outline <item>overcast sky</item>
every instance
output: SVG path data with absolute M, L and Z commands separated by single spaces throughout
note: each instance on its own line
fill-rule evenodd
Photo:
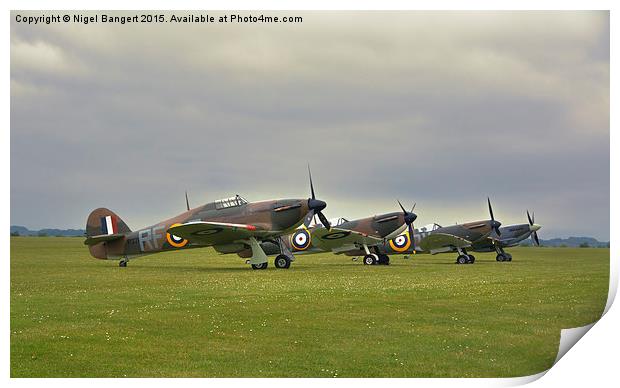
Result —
M 29 25 L 11 22 L 11 223 L 37 229 L 46 227 L 83 228 L 89 212 L 98 206 L 110 207 L 134 230 L 184 211 L 184 189 L 188 190 L 192 206 L 239 193 L 251 201 L 273 198 L 308 198 L 309 192 L 306 164 L 311 164 L 317 196 L 328 202 L 326 216 L 355 218 L 398 209 L 397 198 L 409 206 L 417 201 L 418 225 L 433 222 L 448 224 L 487 218 L 486 197 L 491 196 L 496 217 L 505 224 L 526 222 L 525 210 L 535 211 L 541 238 L 583 235 L 609 240 L 609 21 L 607 12 L 292 12 L 286 15 L 303 16 L 303 24 L 88 24 Z

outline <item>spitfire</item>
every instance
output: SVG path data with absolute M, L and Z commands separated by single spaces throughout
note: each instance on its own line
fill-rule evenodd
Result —
M 482 252 L 497 252 L 496 261 L 512 261 L 512 255 L 505 252 L 504 248 L 517 245 L 522 241 L 531 237 L 534 245 L 539 245 L 537 232 L 542 227 L 534 222 L 534 218 L 527 212 L 528 224 L 520 224 L 501 227 L 501 223 L 495 220 L 490 200 L 487 199 L 491 220 L 478 221 L 444 227 L 434 224 L 416 230 L 414 234 L 414 241 L 418 241 L 419 249 L 398 249 L 397 241 L 408 237 L 403 234 L 379 248 L 386 254 L 397 253 L 416 253 L 427 252 L 433 254 L 448 252 L 458 252 L 456 263 L 461 264 L 471 264 L 475 262 L 475 257 L 467 251 Z
M 85 243 L 93 257 L 101 259 L 120 259 L 119 266 L 126 267 L 129 259 L 165 251 L 212 246 L 221 253 L 243 253 L 251 257 L 249 261 L 253 269 L 267 269 L 267 256 L 261 247 L 260 242 L 267 240 L 276 242 L 281 249 L 274 263 L 277 268 L 289 268 L 294 256 L 281 238 L 302 224 L 307 225 L 315 215 L 323 222 L 325 229 L 329 230 L 330 226 L 322 212 L 327 206 L 326 202 L 316 198 L 311 175 L 308 167 L 311 193 L 311 197 L 307 199 L 280 199 L 250 203 L 242 197 L 238 195 L 213 202 L 191 209 L 186 193 L 187 211 L 176 216 L 133 232 L 118 215 L 106 208 L 99 208 L 91 212 L 87 220 Z

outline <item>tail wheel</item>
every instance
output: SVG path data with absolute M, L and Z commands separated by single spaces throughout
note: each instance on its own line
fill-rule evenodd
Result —
M 372 254 L 369 254 L 364 256 L 364 264 L 367 265 L 373 265 L 377 264 L 378 260 L 378 258 L 376 255 Z
M 281 269 L 287 269 L 291 266 L 291 262 L 290 258 L 282 254 L 280 255 L 279 255 L 275 258 L 274 263 L 275 267 Z
M 268 267 L 268 263 L 266 262 L 258 264 L 252 264 L 252 269 L 257 270 L 262 270 L 267 268 Z

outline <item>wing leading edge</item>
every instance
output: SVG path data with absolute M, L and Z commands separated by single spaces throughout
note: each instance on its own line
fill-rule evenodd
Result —
M 190 222 L 169 228 L 167 232 L 172 235 L 180 237 L 187 240 L 191 243 L 202 245 L 213 245 L 248 239 L 252 237 L 262 237 L 274 233 L 255 225 L 240 224 L 219 222 L 211 222 L 198 221 L 194 222 Z
M 336 253 L 341 253 L 352 249 L 356 249 L 363 245 L 374 245 L 383 242 L 383 239 L 352 230 L 333 227 L 328 231 L 326 228 L 318 228 L 313 231 L 312 232 L 313 243 L 316 247 L 326 251 L 332 251 Z
M 470 247 L 472 243 L 468 240 L 451 234 L 439 233 L 432 233 L 426 237 L 421 240 L 419 244 L 420 248 L 431 253 L 432 254 L 449 251 L 456 248 L 465 248 Z

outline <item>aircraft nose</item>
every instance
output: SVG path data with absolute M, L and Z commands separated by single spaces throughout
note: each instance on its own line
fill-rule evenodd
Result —
M 535 232 L 541 229 L 541 225 L 535 224 L 534 224 L 530 226 L 530 230 L 533 232 Z
M 308 200 L 308 207 L 316 212 L 319 212 L 326 208 L 327 204 L 324 201 L 312 198 Z
M 413 223 L 417 218 L 417 214 L 411 212 L 407 212 L 404 216 L 405 223 L 408 225 Z

